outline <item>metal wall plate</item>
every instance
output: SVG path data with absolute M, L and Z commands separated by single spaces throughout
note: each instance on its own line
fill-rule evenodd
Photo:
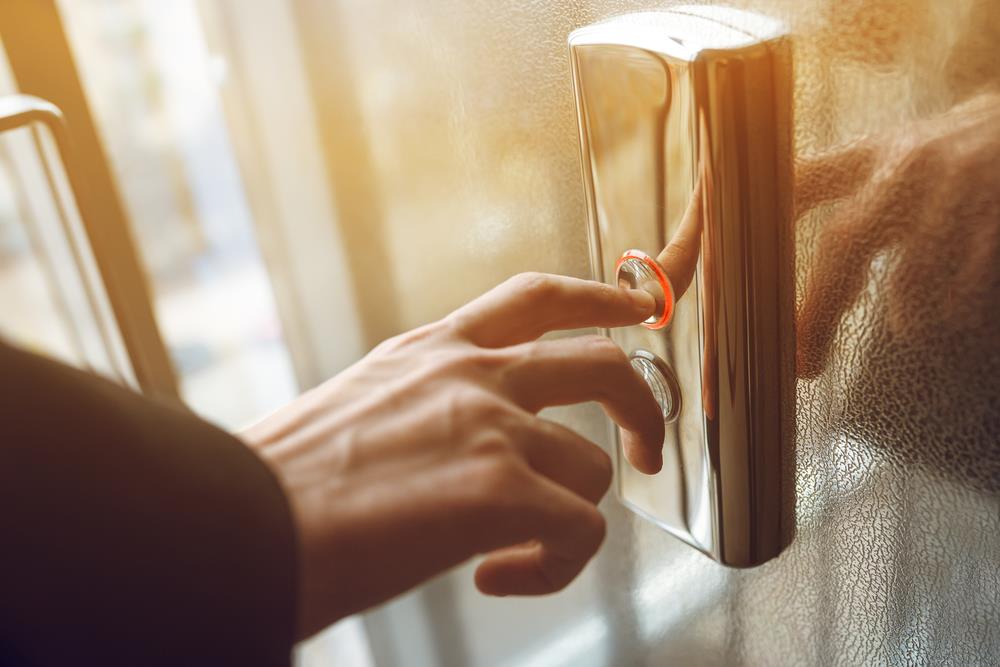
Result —
M 617 455 L 616 490 L 625 505 L 722 563 L 737 566 L 755 565 L 777 555 L 791 538 L 794 499 L 791 481 L 794 426 L 794 291 L 792 217 L 791 64 L 789 45 L 781 24 L 756 14 L 721 7 L 691 7 L 622 16 L 578 30 L 569 37 L 578 112 L 593 264 L 597 278 L 615 283 L 619 259 L 632 248 L 644 251 L 662 267 L 673 302 L 668 324 L 655 328 L 633 326 L 608 332 L 629 353 L 651 354 L 671 367 L 681 390 L 680 412 L 666 428 L 663 471 L 653 477 L 638 473 Z

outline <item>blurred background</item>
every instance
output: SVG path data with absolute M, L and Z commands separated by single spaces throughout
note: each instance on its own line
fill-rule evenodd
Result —
M 52 134 L 39 125 L 0 134 L 0 334 L 31 348 L 117 378 L 153 394 L 177 398 L 217 425 L 238 429 L 345 367 L 388 336 L 429 321 L 515 273 L 528 269 L 590 276 L 586 221 L 566 38 L 571 30 L 614 14 L 678 4 L 638 0 L 536 2 L 334 0 L 3 0 L 0 96 L 21 91 L 60 99 L 89 188 L 78 200 Z M 996 557 L 996 487 L 913 464 L 916 449 L 949 461 L 948 447 L 966 437 L 987 463 L 997 458 L 991 429 L 961 430 L 945 416 L 915 412 L 913 429 L 899 430 L 853 408 L 886 397 L 882 415 L 906 413 L 916 370 L 871 337 L 884 265 L 875 264 L 865 296 L 840 329 L 828 372 L 799 386 L 797 540 L 781 558 L 749 573 L 722 569 L 608 500 L 609 538 L 596 562 L 563 595 L 530 602 L 481 598 L 464 568 L 359 619 L 350 619 L 301 647 L 301 664 L 383 665 L 826 664 L 957 662 L 984 665 L 1000 644 L 994 620 L 1000 582 L 979 565 Z M 945 111 L 997 78 L 1000 13 L 992 1 L 745 0 L 734 4 L 783 18 L 795 35 L 795 156 L 814 156 Z M 821 230 L 836 207 L 822 205 L 798 223 L 798 298 Z M 608 447 L 604 416 L 592 406 L 576 406 L 553 415 Z M 985 399 L 966 373 L 960 380 L 941 370 L 935 382 L 970 406 Z M 983 351 L 966 338 L 950 347 L 954 357 Z M 926 526 L 950 526 L 944 543 Z

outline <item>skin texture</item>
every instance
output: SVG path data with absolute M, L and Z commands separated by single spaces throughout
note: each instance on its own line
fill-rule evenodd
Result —
M 298 527 L 301 555 L 299 634 L 303 638 L 341 618 L 380 603 L 472 557 L 485 555 L 476 572 L 476 586 L 490 595 L 540 595 L 560 590 L 573 580 L 599 548 L 605 533 L 604 520 L 596 506 L 610 485 L 613 465 L 605 452 L 575 432 L 536 415 L 544 407 L 598 400 L 622 429 L 626 456 L 637 469 L 651 474 L 659 470 L 664 427 L 660 410 L 623 351 L 606 337 L 588 336 L 537 341 L 547 331 L 636 324 L 650 316 L 655 304 L 650 294 L 572 278 L 522 273 L 443 319 L 385 342 L 352 367 L 244 432 L 241 436 L 273 467 L 289 495 Z

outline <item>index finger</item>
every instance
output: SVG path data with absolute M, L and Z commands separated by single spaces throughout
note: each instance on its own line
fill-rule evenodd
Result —
M 459 330 L 472 342 L 483 347 L 501 347 L 531 341 L 550 331 L 591 327 L 614 327 L 636 324 L 650 317 L 655 309 L 655 299 L 646 291 L 622 289 L 594 281 L 543 273 L 524 273 L 513 277 L 453 313 L 451 317 Z

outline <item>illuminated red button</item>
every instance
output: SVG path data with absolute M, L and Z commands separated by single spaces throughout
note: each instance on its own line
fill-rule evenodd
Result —
M 629 249 L 616 262 L 617 282 L 619 287 L 644 290 L 653 295 L 656 301 L 656 309 L 651 317 L 643 322 L 642 325 L 653 330 L 665 328 L 671 323 L 674 309 L 674 291 L 663 269 L 654 258 L 639 250 Z

